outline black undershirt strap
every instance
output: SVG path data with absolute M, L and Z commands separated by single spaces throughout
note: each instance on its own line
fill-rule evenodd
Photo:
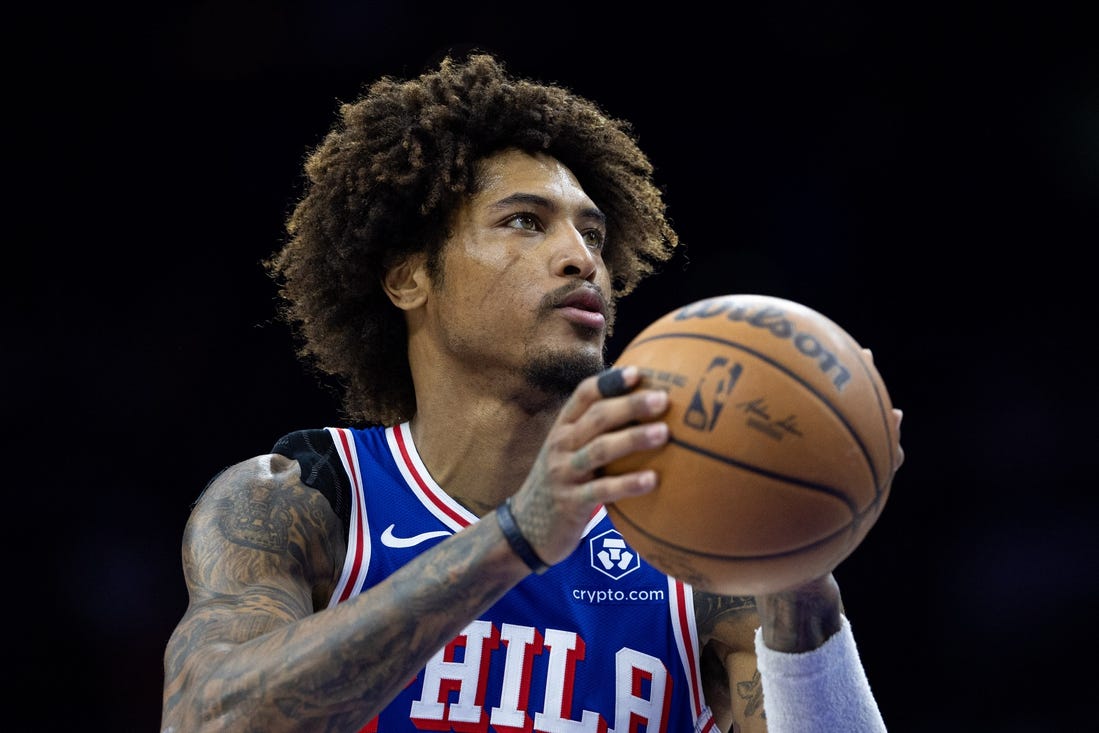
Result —
M 327 499 L 343 525 L 346 537 L 350 527 L 350 485 L 330 433 L 324 429 L 309 429 L 296 431 L 286 434 L 277 441 L 271 451 L 297 461 L 300 466 L 303 483 L 321 492 Z

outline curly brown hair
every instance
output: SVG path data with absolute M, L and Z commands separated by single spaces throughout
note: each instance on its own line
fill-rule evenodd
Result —
M 338 120 L 305 161 L 305 191 L 287 219 L 288 241 L 264 265 L 278 282 L 282 316 L 300 339 L 298 354 L 309 365 L 341 382 L 343 409 L 351 420 L 390 425 L 411 417 L 415 406 L 403 313 L 391 305 L 380 284 L 384 270 L 412 253 L 424 252 L 435 276 L 450 214 L 475 187 L 478 161 L 507 147 L 548 154 L 565 164 L 608 218 L 608 235 L 603 257 L 613 280 L 612 300 L 629 293 L 662 262 L 669 259 L 680 240 L 667 217 L 662 194 L 653 181 L 653 165 L 638 147 L 630 122 L 611 118 L 599 106 L 561 86 L 514 77 L 492 55 L 475 51 L 462 61 L 448 55 L 435 69 L 407 82 L 387 76 L 373 82 L 355 102 L 340 104 Z

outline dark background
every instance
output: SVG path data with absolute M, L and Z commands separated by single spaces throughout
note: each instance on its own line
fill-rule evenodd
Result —
M 650 321 L 679 305 L 712 295 L 755 291 L 793 299 L 825 312 L 871 349 L 904 419 L 905 461 L 879 523 L 837 573 L 873 689 L 892 732 L 1081 730 L 1096 692 L 1094 625 L 1097 598 L 1094 265 L 1099 197 L 1099 65 L 1085 5 L 984 3 L 763 2 L 748 10 L 727 5 L 466 5 L 446 10 L 420 2 L 261 3 L 234 1 L 140 6 L 47 6 L 9 18 L 7 101 L 8 340 L 3 375 L 10 489 L 8 666 L 17 730 L 158 730 L 163 645 L 186 605 L 178 552 L 189 505 L 217 469 L 262 451 L 287 430 L 339 423 L 336 399 L 296 363 L 287 331 L 274 321 L 274 289 L 258 263 L 283 241 L 282 222 L 300 189 L 300 164 L 345 102 L 379 74 L 416 75 L 451 48 L 499 51 L 515 72 L 567 85 L 630 121 L 653 161 L 686 250 L 623 304 L 610 358 Z

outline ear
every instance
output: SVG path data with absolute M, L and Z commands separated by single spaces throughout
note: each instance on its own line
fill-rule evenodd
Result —
M 387 269 L 382 279 L 382 286 L 392 303 L 402 310 L 412 310 L 420 306 L 426 301 L 431 282 L 426 270 L 426 256 L 421 252 L 408 257 Z

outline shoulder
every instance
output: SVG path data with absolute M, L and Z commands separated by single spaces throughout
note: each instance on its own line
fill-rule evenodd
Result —
M 222 469 L 207 484 L 193 505 L 193 510 L 239 494 L 245 489 L 254 496 L 270 493 L 274 498 L 280 495 L 279 488 L 292 488 L 297 485 L 311 488 L 325 498 L 338 515 L 339 507 L 347 503 L 347 498 L 341 493 L 347 490 L 347 481 L 331 435 L 326 429 L 306 429 L 289 432 L 276 440 L 269 453 L 253 457 Z
M 193 505 L 189 522 L 192 527 L 207 526 L 227 540 L 264 549 L 269 544 L 278 544 L 289 530 L 311 534 L 316 531 L 335 536 L 342 534 L 333 495 L 341 481 L 332 477 L 334 447 L 328 430 L 297 430 L 280 437 L 268 453 L 257 455 L 225 468 L 212 478 Z M 336 456 L 335 466 L 341 465 Z
M 192 511 L 192 520 L 211 513 L 221 515 L 227 510 L 243 511 L 250 506 L 254 512 L 264 509 L 272 514 L 289 507 L 306 507 L 324 498 L 318 491 L 307 486 L 302 480 L 300 463 L 293 458 L 276 453 L 269 453 L 252 457 L 223 469 L 208 484 L 194 504 Z
M 227 467 L 211 481 L 193 507 L 185 529 L 183 548 L 185 566 L 199 575 L 191 581 L 222 594 L 233 592 L 241 584 L 270 584 L 275 577 L 299 578 L 313 588 L 318 599 L 330 590 L 341 566 L 346 543 L 342 525 L 325 496 L 303 482 L 299 462 L 275 452 L 256 456 Z M 222 568 L 216 572 L 206 569 Z

